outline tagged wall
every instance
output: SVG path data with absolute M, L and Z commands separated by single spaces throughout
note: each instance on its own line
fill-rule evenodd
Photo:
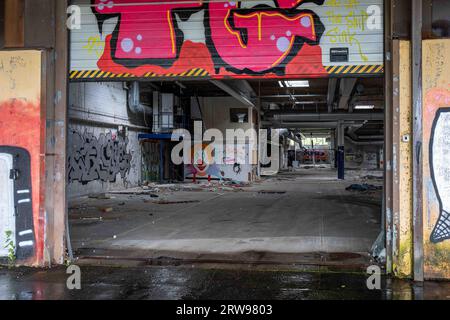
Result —
M 423 139 L 424 143 L 423 152 L 423 166 L 424 232 L 425 278 L 450 278 L 450 137 L 450 83 L 448 75 L 450 74 L 450 63 L 448 59 L 450 55 L 450 40 L 428 40 L 423 42 L 423 103 L 424 110 L 423 117 Z
M 71 53 L 70 78 L 74 80 L 87 79 L 133 77 L 145 78 L 166 77 L 210 77 L 215 78 L 232 77 L 239 78 L 262 77 L 322 77 L 337 74 L 383 74 L 383 0 L 282 0 L 260 1 L 215 1 L 187 0 L 162 2 L 155 0 L 76 0 L 75 4 L 81 9 L 81 26 L 71 31 Z M 72 17 L 77 23 L 77 10 Z
M 141 175 L 141 147 L 138 140 L 138 134 L 146 130 L 146 119 L 141 115 L 130 113 L 127 107 L 127 92 L 122 83 L 73 83 L 70 88 L 69 107 L 68 154 L 67 163 L 68 194 L 69 198 L 94 193 L 99 193 L 136 186 L 140 183 Z
M 228 179 L 238 181 L 250 181 L 255 178 L 257 166 L 251 163 L 252 158 L 257 164 L 257 141 L 256 137 L 252 137 L 246 141 L 241 139 L 236 140 L 236 145 L 225 146 L 223 150 L 222 164 L 215 164 L 209 165 L 198 160 L 205 159 L 209 153 L 197 154 L 192 153 L 193 157 L 193 165 L 185 165 L 185 177 L 191 179 L 195 173 L 197 178 L 208 178 L 209 175 L 213 179 Z M 205 130 L 213 128 L 221 132 L 222 137 L 218 138 L 217 142 L 223 143 L 226 138 L 226 130 L 235 130 L 240 129 L 246 131 L 255 127 L 254 123 L 256 120 L 250 107 L 240 104 L 233 97 L 199 97 L 200 107 Z M 246 113 L 244 124 L 232 121 L 233 114 L 232 110 L 239 110 L 242 114 Z M 203 149 L 205 149 L 209 142 L 205 142 Z M 218 159 L 218 154 L 215 159 Z
M 8 178 L 13 178 L 13 188 L 14 200 L 15 233 L 14 239 L 16 250 L 16 256 L 21 264 L 37 264 L 43 262 L 45 216 L 44 211 L 44 185 L 45 169 L 44 165 L 45 145 L 45 121 L 44 114 L 41 108 L 41 75 L 42 55 L 41 51 L 0 51 L 0 154 L 11 155 L 13 160 L 13 169 Z M 0 225 L 0 232 L 9 231 L 2 229 L 4 225 Z M 1 215 L 9 214 L 0 210 Z

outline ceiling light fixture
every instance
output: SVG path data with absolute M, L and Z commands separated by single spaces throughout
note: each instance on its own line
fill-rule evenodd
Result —
M 308 88 L 310 85 L 308 80 L 297 80 L 295 81 L 284 81 L 284 84 L 289 88 Z
M 359 110 L 371 110 L 375 108 L 375 106 L 373 105 L 356 105 L 355 104 L 354 109 Z

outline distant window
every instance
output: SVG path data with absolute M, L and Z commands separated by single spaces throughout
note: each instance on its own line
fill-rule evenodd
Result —
M 432 32 L 434 37 L 442 38 L 446 38 L 450 37 L 450 0 L 432 0 Z
M 249 122 L 249 118 L 248 109 L 246 108 L 231 108 L 230 111 L 230 122 L 235 123 L 247 123 Z

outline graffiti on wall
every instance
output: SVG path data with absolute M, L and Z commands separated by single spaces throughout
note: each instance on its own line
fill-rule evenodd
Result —
M 86 131 L 82 132 L 75 130 L 69 130 L 69 137 L 68 164 L 68 181 L 71 182 L 77 181 L 83 184 L 87 184 L 92 181 L 111 182 L 115 182 L 118 174 L 124 180 L 130 172 L 132 155 L 127 152 L 128 138 L 118 135 L 114 135 L 110 132 L 106 133 L 102 133 L 97 137 L 93 134 Z
M 431 243 L 438 243 L 450 239 L 450 139 L 450 93 L 442 91 L 432 91 L 431 99 L 435 101 L 433 104 L 438 103 L 447 105 L 447 107 L 439 108 L 437 111 L 432 125 L 429 149 L 430 172 L 432 181 L 439 204 L 439 216 L 436 222 L 430 237 Z
M 213 77 L 234 76 L 248 77 L 253 76 L 279 77 L 297 75 L 322 76 L 337 72 L 348 73 L 356 72 L 361 73 L 382 72 L 383 51 L 382 10 L 382 0 L 282 0 L 260 1 L 221 1 L 183 0 L 162 2 L 158 0 L 92 0 L 91 10 L 97 22 L 99 35 L 86 31 L 82 48 L 94 49 L 102 48 L 97 42 L 94 48 L 92 39 L 102 39 L 104 30 L 111 28 L 111 18 L 117 21 L 111 33 L 104 36 L 104 52 L 96 63 L 101 72 L 71 73 L 71 78 L 96 77 L 109 77 L 108 73 L 115 75 L 145 77 L 158 75 L 181 76 L 209 76 Z M 84 58 L 82 49 L 72 49 L 72 70 L 81 70 L 92 57 Z M 335 48 L 347 50 L 347 58 L 335 60 L 330 53 Z M 83 32 L 72 34 L 72 48 L 82 42 Z M 330 67 L 348 65 L 352 68 L 325 68 L 325 64 Z M 369 68 L 353 68 L 363 64 Z
M 222 180 L 246 181 L 249 179 L 248 174 L 252 171 L 252 166 L 249 162 L 248 156 L 249 158 L 248 146 L 244 144 L 226 145 L 221 156 L 214 151 L 214 155 L 211 154 L 208 144 L 202 144 L 202 147 L 197 149 L 193 146 L 191 150 L 192 158 L 192 164 L 185 164 L 185 178 L 190 179 L 194 177 L 199 178 L 208 178 Z
M 41 82 L 42 52 L 35 50 L 9 50 L 0 52 L 0 154 L 9 154 L 13 160 L 13 171 L 7 172 L 7 178 L 12 178 L 13 182 L 15 232 L 16 230 L 16 257 L 20 263 L 31 264 L 38 264 L 43 262 L 44 238 L 44 206 L 45 194 L 44 190 L 45 162 L 43 156 L 45 148 L 45 120 L 41 108 Z M 0 232 L 4 232 L 4 226 L 0 226 Z
M 423 79 L 422 83 L 423 89 L 423 142 L 424 146 L 421 150 L 423 154 L 423 186 L 424 264 L 424 278 L 450 278 L 450 221 L 449 217 L 450 209 L 450 150 L 449 146 L 450 122 L 450 84 L 448 75 L 450 71 L 450 64 L 448 58 L 450 54 L 450 39 L 445 39 L 423 40 Z

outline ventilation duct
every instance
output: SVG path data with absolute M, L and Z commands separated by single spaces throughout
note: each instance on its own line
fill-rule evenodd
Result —
M 140 90 L 139 83 L 138 81 L 134 81 L 130 83 L 128 94 L 128 106 L 131 112 L 135 114 L 139 114 L 150 115 L 152 114 L 152 108 L 148 106 L 141 103 L 140 98 Z

